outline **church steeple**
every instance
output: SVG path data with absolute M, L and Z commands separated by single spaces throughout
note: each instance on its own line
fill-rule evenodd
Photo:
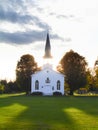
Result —
M 45 48 L 45 53 L 44 58 L 48 59 L 46 58 L 52 58 L 51 53 L 51 47 L 50 43 L 49 34 L 47 33 L 46 43 Z

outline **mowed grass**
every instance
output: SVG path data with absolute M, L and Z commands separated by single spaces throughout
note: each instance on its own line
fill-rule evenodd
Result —
M 98 130 L 98 97 L 76 97 L 72 96 L 58 97 L 40 97 L 30 96 L 26 96 L 22 94 L 13 94 L 11 95 L 0 95 L 0 130 L 46 130 Z

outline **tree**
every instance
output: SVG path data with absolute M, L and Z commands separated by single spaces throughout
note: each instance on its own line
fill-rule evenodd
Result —
M 10 93 L 14 93 L 12 92 L 16 93 L 14 92 L 19 92 L 20 90 L 16 82 L 17 81 L 9 81 L 7 84 L 6 90 L 8 90 L 5 92 Z
M 7 81 L 5 80 L 1 80 L 0 83 L 0 85 L 3 86 L 3 92 L 5 93 L 5 92 L 7 85 Z M 1 88 L 2 88 L 2 87 L 1 87 Z
M 86 83 L 86 72 L 87 62 L 86 62 L 84 57 L 81 56 L 77 53 L 72 50 L 70 50 L 70 51 L 66 53 L 63 57 L 60 62 L 61 65 L 60 70 L 63 71 L 64 75 L 65 73 L 65 82 L 69 85 L 70 89 L 70 95 L 73 95 L 74 90 L 76 90 L 81 87 L 83 87 Z
M 30 92 L 31 80 L 31 74 L 33 74 L 37 69 L 37 63 L 35 61 L 34 57 L 32 55 L 28 54 L 21 56 L 20 61 L 18 61 L 16 69 L 16 82 L 17 82 L 19 86 L 22 91 L 26 91 L 26 94 L 28 94 L 29 90 Z
M 94 68 L 95 73 L 94 78 L 94 86 L 97 91 L 98 91 L 98 61 L 96 65 Z
M 93 69 L 88 69 L 87 72 L 87 89 L 90 91 L 95 91 L 96 87 L 95 82 L 96 84 L 95 78 L 96 80 L 95 75 L 95 73 Z
M 4 90 L 4 85 L 0 83 L 0 94 L 2 94 Z

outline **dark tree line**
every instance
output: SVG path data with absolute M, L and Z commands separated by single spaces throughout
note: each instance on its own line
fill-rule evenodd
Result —
M 17 81 L 11 81 L 7 82 L 6 80 L 1 80 L 0 83 L 0 91 L 1 95 L 3 93 L 13 93 L 20 92 L 20 90 L 16 82 Z

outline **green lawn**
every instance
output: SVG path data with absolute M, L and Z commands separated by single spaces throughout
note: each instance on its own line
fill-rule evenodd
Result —
M 17 95 L 14 94 L 10 95 L 0 95 L 0 130 L 46 130 L 98 130 L 98 97 L 73 97 L 69 96 L 65 97 L 38 97 L 28 96 L 16 94 Z

